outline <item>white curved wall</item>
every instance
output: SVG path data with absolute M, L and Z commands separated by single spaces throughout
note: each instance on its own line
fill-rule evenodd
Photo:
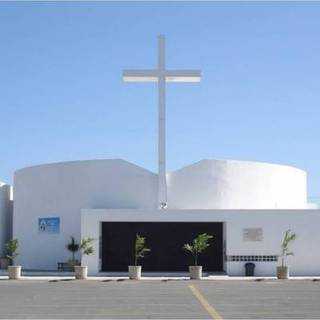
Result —
M 58 261 L 63 262 L 70 258 L 70 254 L 65 248 L 66 244 L 70 239 L 70 235 L 80 239 L 80 209 L 85 208 L 156 208 L 157 179 L 155 174 L 125 161 L 117 160 L 100 160 L 68 162 L 36 166 L 19 170 L 15 173 L 14 182 L 14 215 L 13 228 L 14 236 L 20 240 L 20 255 L 18 261 L 26 268 L 55 269 Z M 39 217 L 60 217 L 60 234 L 38 234 L 38 221 Z M 35 240 L 38 244 L 32 244 Z
M 306 172 L 296 168 L 288 166 L 254 162 L 227 160 L 203 160 L 199 162 L 168 174 L 168 207 L 172 209 L 269 209 L 276 208 L 280 209 L 297 208 L 307 208 L 307 185 Z
M 9 240 L 11 236 L 12 226 L 12 213 L 11 190 L 11 186 L 8 185 L 2 182 L 0 182 L 0 257 L 3 256 L 5 243 Z

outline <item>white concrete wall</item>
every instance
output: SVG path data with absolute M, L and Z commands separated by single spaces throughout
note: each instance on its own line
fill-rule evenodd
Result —
M 8 185 L 4 183 L 0 182 L 0 257 L 4 255 L 4 248 L 5 244 L 10 238 L 12 234 L 12 211 L 11 190 L 11 186 Z
M 306 172 L 296 168 L 288 166 L 256 162 L 252 162 L 228 160 L 204 160 L 168 174 L 168 208 L 173 209 L 269 209 L 276 208 L 280 209 L 297 208 L 307 208 L 307 185 Z
M 100 160 L 65 162 L 35 166 L 19 170 L 15 173 L 14 182 L 14 203 L 13 236 L 20 240 L 20 255 L 18 260 L 25 268 L 34 269 L 55 269 L 58 262 L 67 260 L 71 256 L 65 248 L 71 236 L 80 239 L 80 212 L 82 208 L 100 209 L 143 209 L 148 210 L 157 208 L 157 175 L 151 172 L 123 160 L 115 160 Z M 306 175 L 304 171 L 291 167 L 251 162 L 216 160 L 205 160 L 198 163 L 168 174 L 168 191 L 169 209 L 202 209 L 257 208 L 306 208 Z M 38 219 L 42 217 L 60 217 L 61 229 L 59 234 L 38 234 Z
M 101 221 L 148 221 L 153 222 L 157 221 L 186 222 L 196 221 L 201 222 L 225 222 L 226 226 L 226 255 L 278 255 L 280 251 L 280 245 L 284 231 L 290 228 L 297 234 L 298 238 L 292 245 L 292 249 L 295 255 L 289 259 L 292 275 L 300 276 L 304 275 L 313 276 L 320 276 L 320 253 L 319 249 L 320 239 L 319 227 L 320 223 L 320 210 L 168 210 L 164 213 L 157 210 L 96 210 L 87 209 L 82 210 L 81 227 L 82 237 L 89 237 L 99 238 L 99 226 Z M 83 261 L 84 265 L 88 265 L 90 274 L 96 274 L 99 270 L 99 255 L 98 257 L 99 242 L 95 241 L 95 255 L 91 256 L 84 256 Z M 259 242 L 247 242 L 243 240 L 243 228 L 263 228 L 263 241 Z M 276 269 L 276 262 L 255 262 L 256 266 L 256 275 L 261 276 L 274 276 Z M 226 272 L 230 275 L 244 275 L 244 266 L 245 262 L 232 262 L 228 261 Z
M 156 208 L 156 192 L 157 184 L 156 175 L 146 170 L 122 160 L 94 160 L 92 161 L 79 161 L 44 165 L 27 168 L 17 171 L 14 178 L 14 203 L 13 232 L 20 242 L 20 255 L 17 261 L 27 269 L 57 269 L 57 263 L 66 261 L 70 258 L 70 254 L 65 248 L 70 239 L 70 235 L 80 240 L 80 210 L 85 207 L 92 208 Z M 38 234 L 38 221 L 39 217 L 60 217 L 60 234 Z

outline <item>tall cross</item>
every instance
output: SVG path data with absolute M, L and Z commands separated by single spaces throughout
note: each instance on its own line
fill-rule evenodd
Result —
M 165 63 L 165 37 L 161 34 L 158 38 L 158 66 L 156 69 L 134 70 L 123 70 L 123 80 L 127 82 L 158 82 L 158 128 L 159 132 L 158 139 L 158 185 L 158 202 L 159 208 L 163 209 L 167 207 L 167 194 L 166 171 L 166 125 L 165 121 L 166 113 L 166 101 L 165 96 L 166 82 L 200 82 L 201 78 L 201 71 L 197 70 L 166 70 Z

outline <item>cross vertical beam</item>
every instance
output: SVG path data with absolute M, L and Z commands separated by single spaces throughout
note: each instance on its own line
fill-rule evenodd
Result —
M 166 208 L 167 204 L 167 194 L 166 171 L 166 112 L 165 89 L 165 38 L 161 34 L 158 38 L 158 69 L 159 73 L 158 88 L 158 111 L 159 115 L 158 126 L 159 133 L 158 138 L 158 163 L 159 167 L 158 188 L 158 202 L 159 208 Z

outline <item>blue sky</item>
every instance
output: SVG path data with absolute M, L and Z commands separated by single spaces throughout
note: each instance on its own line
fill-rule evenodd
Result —
M 320 196 L 319 138 L 320 134 L 320 37 L 320 3 L 234 3 L 230 2 L 212 3 L 176 3 L 108 2 L 24 3 L 0 2 L 0 121 L 1 126 L 0 145 L 0 179 L 11 183 L 14 170 L 27 166 L 48 162 L 101 158 L 122 158 L 155 171 L 157 164 L 157 93 L 155 84 L 123 84 L 121 74 L 123 68 L 152 68 L 156 65 L 157 35 L 161 33 L 167 37 L 167 68 L 201 69 L 204 75 L 201 84 L 170 84 L 167 89 L 167 153 L 168 169 L 172 170 L 204 158 L 225 158 L 271 162 L 296 166 L 309 171 L 309 196 Z

